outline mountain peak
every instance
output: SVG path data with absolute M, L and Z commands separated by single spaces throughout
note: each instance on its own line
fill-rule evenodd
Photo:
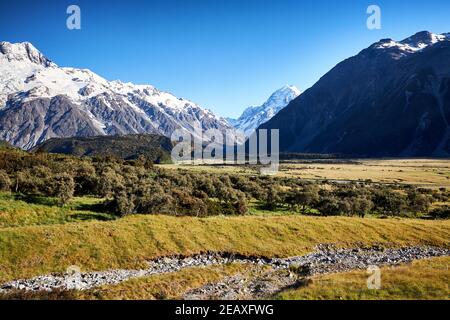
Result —
M 400 41 L 400 43 L 408 45 L 412 47 L 416 47 L 420 48 L 422 46 L 427 46 L 431 44 L 433 44 L 446 39 L 446 35 L 435 34 L 428 31 L 422 31 L 417 33 L 412 36 Z
M 450 33 L 438 34 L 432 33 L 428 31 L 421 31 L 401 41 L 396 41 L 392 39 L 382 39 L 378 42 L 372 45 L 370 48 L 377 49 L 395 49 L 394 57 L 397 59 L 405 56 L 422 50 L 439 42 L 446 41 L 450 41 Z
M 281 93 L 289 94 L 290 93 L 294 94 L 298 96 L 300 94 L 300 90 L 294 85 L 284 85 L 284 86 L 277 90 L 274 94 L 278 92 Z
M 293 85 L 285 85 L 273 93 L 265 103 L 260 106 L 247 107 L 238 119 L 227 119 L 227 121 L 237 129 L 243 131 L 246 136 L 250 136 L 258 126 L 268 121 L 269 120 L 282 109 L 288 105 L 293 99 L 300 95 L 300 90 Z
M 32 63 L 41 65 L 47 67 L 56 65 L 48 59 L 37 49 L 29 42 L 13 43 L 2 41 L 0 44 L 0 54 L 4 56 L 10 61 L 28 61 Z

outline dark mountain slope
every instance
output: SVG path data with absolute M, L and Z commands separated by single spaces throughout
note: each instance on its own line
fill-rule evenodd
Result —
M 144 155 L 156 163 L 165 162 L 170 161 L 170 153 L 173 146 L 169 138 L 158 135 L 126 135 L 124 136 L 106 136 L 84 137 L 62 138 L 52 138 L 34 148 L 32 151 L 37 152 L 43 152 L 67 154 L 78 156 L 114 156 L 123 159 L 137 159 L 140 155 Z
M 287 152 L 337 153 L 362 156 L 448 156 L 450 152 L 450 40 L 446 37 L 422 32 L 401 42 L 385 39 L 364 50 L 357 55 L 342 62 L 325 75 L 311 88 L 306 91 L 260 128 L 280 128 L 280 151 Z M 440 37 L 438 42 L 434 37 Z

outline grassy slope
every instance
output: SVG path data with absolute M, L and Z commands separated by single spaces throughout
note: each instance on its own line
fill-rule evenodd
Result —
M 386 267 L 381 269 L 381 289 L 377 290 L 373 290 L 367 289 L 366 283 L 368 275 L 363 271 L 356 271 L 340 274 L 333 274 L 315 277 L 310 285 L 298 289 L 288 290 L 277 295 L 275 298 L 292 300 L 297 299 L 399 299 L 450 299 L 450 291 L 449 287 L 450 279 L 450 274 L 449 270 L 450 262 L 450 257 L 442 257 L 412 262 L 412 264 L 403 265 L 398 267 Z
M 64 271 L 68 266 L 77 265 L 83 270 L 97 270 L 115 268 L 132 268 L 144 266 L 146 259 L 173 254 L 187 255 L 205 251 L 225 251 L 253 255 L 278 256 L 290 256 L 303 254 L 313 250 L 314 246 L 320 243 L 335 243 L 340 246 L 351 246 L 357 243 L 368 244 L 380 243 L 402 245 L 417 243 L 449 247 L 450 221 L 431 221 L 407 219 L 367 219 L 336 217 L 319 218 L 315 217 L 289 216 L 259 217 L 254 216 L 238 217 L 213 217 L 204 219 L 187 217 L 149 216 L 131 216 L 119 220 L 104 222 L 84 222 L 56 225 L 29 226 L 0 229 L 0 282 L 52 272 Z

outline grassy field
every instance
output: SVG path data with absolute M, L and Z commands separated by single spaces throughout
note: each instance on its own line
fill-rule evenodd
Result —
M 335 160 L 334 163 L 322 163 L 318 161 L 302 161 L 282 162 L 276 176 L 297 177 L 302 179 L 315 180 L 362 181 L 369 179 L 374 182 L 385 183 L 398 183 L 418 185 L 428 187 L 450 187 L 450 161 L 443 159 L 408 159 L 386 160 L 372 160 L 357 159 L 343 161 Z M 235 173 L 251 175 L 257 172 L 254 168 L 239 166 L 202 165 L 200 166 L 184 165 L 180 166 L 174 165 L 161 165 L 162 167 L 172 169 L 180 168 L 197 171 L 204 171 L 218 173 Z
M 212 217 L 206 218 L 135 215 L 113 221 L 100 222 L 94 221 L 49 225 L 0 228 L 0 282 L 18 278 L 25 278 L 42 274 L 65 271 L 70 265 L 77 265 L 83 270 L 102 270 L 116 268 L 135 268 L 145 266 L 146 261 L 155 257 L 179 254 L 186 255 L 208 251 L 241 253 L 247 255 L 287 257 L 311 252 L 318 243 L 333 243 L 342 247 L 351 247 L 357 244 L 369 245 L 378 244 L 401 246 L 402 245 L 423 244 L 448 247 L 450 236 L 450 221 L 433 221 L 410 219 L 389 219 L 332 217 L 276 216 Z
M 418 261 L 405 265 L 394 267 L 387 267 L 381 268 L 381 289 L 367 289 L 367 282 L 368 274 L 363 271 L 356 271 L 339 274 L 333 274 L 313 277 L 311 284 L 297 289 L 290 289 L 275 296 L 275 298 L 280 299 L 296 300 L 301 299 L 331 299 L 335 300 L 344 299 L 362 299 L 366 300 L 371 299 L 375 299 L 379 300 L 384 299 L 450 299 L 450 274 L 449 270 L 450 266 L 450 257 L 442 257 Z

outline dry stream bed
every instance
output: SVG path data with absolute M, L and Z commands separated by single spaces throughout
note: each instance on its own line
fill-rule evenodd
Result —
M 321 274 L 344 272 L 359 269 L 365 269 L 371 266 L 380 266 L 398 265 L 421 259 L 450 255 L 450 249 L 426 246 L 420 246 L 397 248 L 385 248 L 376 246 L 367 248 L 339 249 L 329 245 L 319 245 L 314 252 L 303 256 L 284 258 L 247 257 L 230 254 L 207 253 L 186 257 L 165 257 L 150 261 L 147 268 L 138 270 L 131 270 L 121 269 L 91 272 L 77 272 L 77 268 L 72 268 L 69 272 L 62 274 L 54 274 L 44 275 L 28 279 L 15 280 L 0 285 L 0 293 L 7 293 L 19 290 L 35 292 L 61 290 L 85 290 L 106 285 L 114 285 L 130 279 L 180 271 L 187 268 L 212 266 L 236 263 L 251 265 L 250 272 L 241 273 L 223 279 L 219 282 L 207 284 L 199 288 L 185 292 L 182 298 L 189 299 L 249 299 L 268 297 L 284 289 L 301 285 L 307 281 L 309 276 Z

